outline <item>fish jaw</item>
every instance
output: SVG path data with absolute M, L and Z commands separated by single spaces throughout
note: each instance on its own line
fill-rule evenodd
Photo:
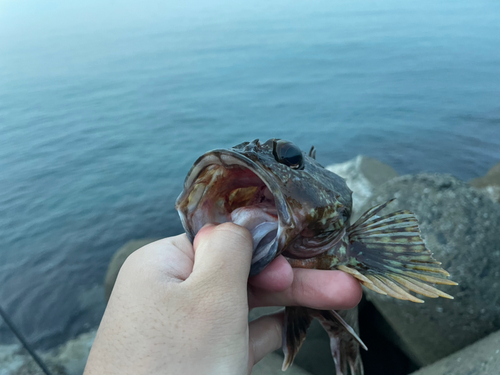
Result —
M 290 142 L 274 139 L 261 143 L 257 140 L 242 143 L 230 149 L 222 149 L 211 151 L 201 156 L 194 164 L 186 178 L 183 191 L 177 200 L 176 207 L 188 236 L 191 241 L 204 224 L 231 222 L 246 227 L 251 233 L 254 240 L 254 250 L 250 275 L 257 275 L 279 254 L 294 258 L 311 258 L 328 250 L 338 239 L 338 235 L 346 224 L 350 215 L 352 203 L 351 191 L 347 186 L 344 179 L 323 168 L 311 155 L 307 155 Z
M 293 231 L 295 224 L 292 212 L 278 184 L 273 177 L 256 163 L 246 156 L 231 150 L 215 150 L 205 154 L 196 161 L 187 176 L 184 185 L 184 189 L 176 201 L 176 207 L 188 237 L 192 241 L 202 226 L 208 223 L 217 223 L 232 222 L 248 229 L 252 235 L 254 245 L 250 275 L 255 275 L 261 272 L 279 253 L 283 247 L 287 232 Z

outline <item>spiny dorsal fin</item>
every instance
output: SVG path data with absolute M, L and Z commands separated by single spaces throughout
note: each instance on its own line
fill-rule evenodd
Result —
M 316 150 L 314 146 L 312 146 L 309 152 L 308 156 L 314 159 L 316 159 Z

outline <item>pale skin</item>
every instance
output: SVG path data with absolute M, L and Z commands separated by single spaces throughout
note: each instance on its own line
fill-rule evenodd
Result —
M 253 366 L 269 353 L 281 347 L 283 313 L 263 317 L 248 323 L 249 309 L 264 306 L 288 306 L 299 305 L 319 309 L 347 309 L 355 307 L 361 298 L 361 287 L 355 279 L 343 272 L 300 269 L 292 269 L 283 256 L 278 257 L 259 275 L 248 280 L 252 250 L 252 238 L 246 229 L 231 223 L 208 225 L 201 229 L 192 245 L 185 235 L 167 238 L 145 246 L 131 255 L 122 267 L 100 326 L 83 375 L 118 374 L 250 374 Z

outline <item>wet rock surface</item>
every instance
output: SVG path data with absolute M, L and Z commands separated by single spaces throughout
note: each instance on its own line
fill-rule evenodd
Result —
M 104 283 L 105 289 L 105 293 L 106 301 L 108 301 L 120 269 L 127 257 L 135 251 L 144 246 L 148 244 L 157 240 L 158 239 L 140 239 L 138 240 L 133 240 L 128 242 L 118 250 L 114 255 L 110 263 L 106 274 Z
M 41 352 L 36 352 L 40 357 L 49 370 L 54 375 L 81 375 L 85 366 L 88 355 L 96 334 L 95 330 L 80 335 L 74 339 L 70 340 L 59 346 L 49 351 Z M 31 357 L 28 352 L 23 349 L 21 345 L 17 344 L 13 345 L 6 345 L 0 346 L 0 375 L 45 375 L 42 370 Z
M 365 205 L 363 210 L 393 198 L 398 198 L 383 212 L 387 213 L 401 209 L 410 209 L 417 215 L 424 240 L 436 259 L 442 262 L 445 269 L 449 271 L 453 280 L 460 284 L 456 286 L 439 286 L 442 290 L 454 296 L 455 300 L 425 298 L 425 304 L 417 304 L 385 297 L 372 292 L 368 293 L 369 298 L 390 324 L 401 340 L 403 348 L 411 358 L 421 365 L 427 365 L 451 354 L 500 329 L 500 205 L 493 203 L 488 197 L 455 178 L 448 175 L 419 174 L 394 178 L 379 188 Z
M 45 375 L 41 368 L 32 360 L 27 360 L 24 364 L 13 373 L 13 375 Z M 51 375 L 68 375 L 64 368 L 58 364 L 54 363 L 50 360 L 45 362 L 48 370 L 50 371 Z
M 346 183 L 353 192 L 353 218 L 358 217 L 361 213 L 360 211 L 364 204 L 372 195 L 374 190 L 391 179 L 399 175 L 392 167 L 372 158 L 367 157 L 359 154 L 357 157 L 343 163 L 333 164 L 326 167 L 329 170 L 346 179 Z
M 485 176 L 471 180 L 470 182 L 471 186 L 483 191 L 488 195 L 495 201 L 500 203 L 500 163 L 498 163 L 489 170 Z
M 412 374 L 413 375 L 498 375 L 500 372 L 500 331 L 494 333 L 466 348 Z

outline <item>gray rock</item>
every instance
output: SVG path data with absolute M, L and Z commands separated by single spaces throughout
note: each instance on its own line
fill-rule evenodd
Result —
M 497 375 L 500 371 L 500 330 L 454 354 L 443 359 L 412 374 L 413 375 Z
M 0 345 L 0 375 L 12 375 L 16 373 L 19 369 L 29 361 L 33 361 L 26 351 L 18 344 L 13 344 L 9 345 Z
M 393 198 L 398 198 L 384 212 L 389 212 L 401 209 L 410 209 L 417 215 L 424 240 L 436 259 L 442 262 L 445 269 L 449 271 L 453 280 L 458 282 L 460 286 L 439 286 L 443 291 L 455 296 L 455 300 L 425 298 L 425 304 L 417 304 L 406 301 L 401 301 L 369 292 L 368 296 L 394 329 L 403 342 L 402 348 L 414 360 L 421 365 L 427 365 L 447 356 L 500 329 L 500 205 L 491 202 L 488 197 L 453 177 L 448 175 L 421 174 L 413 176 L 403 176 L 393 179 L 381 187 L 367 203 L 364 209 Z
M 82 375 L 93 342 L 97 331 L 95 330 L 80 335 L 51 350 L 37 353 L 53 375 Z M 29 354 L 19 344 L 14 345 L 4 345 L 0 346 L 0 375 L 11 375 L 38 374 L 43 375 L 43 372 Z
M 27 360 L 18 370 L 10 374 L 15 375 L 45 375 L 41 368 L 32 360 Z M 52 375 L 69 375 L 65 371 L 63 367 L 49 360 L 45 362 L 45 364 Z
M 46 357 L 50 359 L 53 363 L 57 363 L 64 370 L 66 375 L 78 375 L 82 374 L 86 364 L 88 356 L 96 335 L 97 330 L 94 330 L 80 335 L 74 339 L 70 340 L 47 353 Z
M 135 251 L 144 246 L 148 244 L 157 240 L 158 239 L 141 239 L 139 240 L 133 240 L 128 242 L 117 251 L 112 258 L 107 271 L 104 284 L 106 301 L 108 301 L 120 269 L 123 264 L 128 256 Z
M 483 191 L 491 197 L 495 202 L 500 202 L 500 163 L 498 163 L 490 169 L 485 176 L 471 180 L 470 183 L 472 186 Z
M 359 216 L 361 208 L 376 188 L 393 178 L 398 176 L 398 173 L 391 167 L 375 159 L 359 155 L 357 157 L 346 162 L 327 166 L 326 168 L 331 171 L 346 179 L 347 184 L 353 192 L 353 217 Z

